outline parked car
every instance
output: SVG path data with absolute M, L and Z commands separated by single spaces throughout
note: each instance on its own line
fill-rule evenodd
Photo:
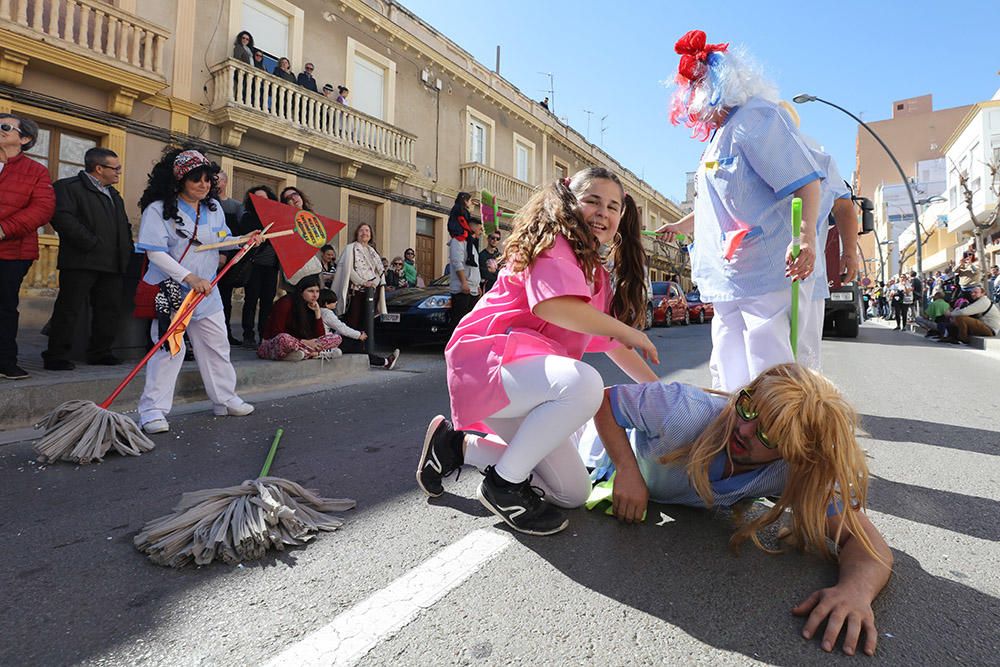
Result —
M 710 320 L 714 317 L 714 306 L 710 303 L 705 303 L 701 300 L 699 291 L 695 290 L 687 294 L 686 298 L 688 305 L 689 319 L 700 324 Z
M 402 345 L 437 344 L 446 343 L 450 337 L 453 329 L 450 320 L 451 299 L 448 276 L 446 275 L 432 281 L 425 287 L 404 288 L 385 293 L 387 314 L 375 319 L 375 338 L 379 343 L 386 342 Z
M 687 325 L 690 321 L 688 304 L 680 285 L 671 281 L 656 281 L 651 283 L 651 292 L 647 310 L 647 317 L 653 326 L 671 326 L 676 323 Z

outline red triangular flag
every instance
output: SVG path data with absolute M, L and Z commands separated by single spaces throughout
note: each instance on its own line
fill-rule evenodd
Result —
M 251 201 L 262 224 L 266 227 L 270 223 L 274 223 L 267 233 L 290 230 L 295 233 L 270 239 L 286 276 L 292 276 L 302 268 L 310 258 L 314 257 L 322 246 L 331 242 L 333 236 L 346 226 L 345 223 L 263 197 L 251 194 Z

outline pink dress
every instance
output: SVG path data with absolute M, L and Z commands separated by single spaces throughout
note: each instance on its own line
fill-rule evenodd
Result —
M 445 356 L 453 422 L 456 428 L 489 431 L 481 422 L 507 405 L 509 401 L 502 384 L 501 367 L 519 359 L 543 355 L 564 356 L 579 360 L 585 352 L 604 352 L 617 348 L 619 343 L 605 337 L 596 337 L 563 329 L 534 315 L 531 310 L 540 302 L 556 297 L 577 296 L 602 312 L 608 313 L 611 299 L 610 278 L 606 270 L 600 268 L 593 282 L 588 282 L 567 240 L 559 235 L 552 247 L 541 253 L 529 267 L 520 273 L 513 273 L 507 268 L 502 269 L 494 286 L 460 322 L 445 349 Z

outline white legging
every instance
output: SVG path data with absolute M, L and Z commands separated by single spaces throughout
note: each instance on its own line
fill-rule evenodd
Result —
M 467 436 L 465 462 L 480 469 L 493 464 L 498 475 L 511 482 L 520 482 L 533 475 L 532 483 L 545 491 L 547 500 L 562 507 L 578 507 L 584 503 L 590 492 L 591 486 L 587 471 L 571 436 L 594 416 L 603 398 L 604 382 L 597 371 L 583 362 L 566 357 L 551 355 L 526 358 L 504 365 L 501 370 L 503 387 L 511 403 L 483 421 L 496 435 L 483 438 Z

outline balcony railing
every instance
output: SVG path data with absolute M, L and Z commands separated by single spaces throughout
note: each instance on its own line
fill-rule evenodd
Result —
M 216 99 L 213 107 L 217 109 L 232 105 L 248 108 L 277 120 L 311 130 L 330 140 L 354 148 L 363 149 L 395 161 L 412 165 L 416 136 L 401 130 L 386 122 L 355 110 L 256 68 L 249 67 L 235 60 L 228 60 L 213 71 Z
M 163 77 L 162 59 L 164 46 L 170 34 L 163 29 L 98 0 L 0 0 L 0 22 L 7 21 L 45 36 L 91 51 L 96 54 Z
M 519 180 L 480 163 L 465 163 L 460 166 L 462 190 L 478 193 L 482 190 L 487 190 L 492 194 L 510 207 L 516 209 L 524 205 L 537 188 L 527 183 Z

